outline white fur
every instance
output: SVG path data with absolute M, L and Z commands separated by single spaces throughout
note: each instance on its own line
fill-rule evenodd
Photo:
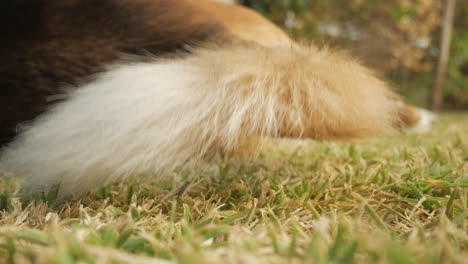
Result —
M 258 137 L 282 134 L 290 135 L 296 131 L 307 133 L 311 136 L 326 137 L 325 131 L 335 138 L 350 131 L 351 136 L 382 134 L 387 129 L 391 130 L 396 105 L 383 84 L 363 68 L 351 61 L 313 48 L 288 47 L 272 49 L 257 48 L 199 52 L 187 59 L 161 60 L 150 63 L 138 63 L 116 67 L 103 74 L 95 81 L 71 92 L 65 102 L 59 104 L 31 124 L 4 152 L 0 159 L 2 168 L 25 178 L 28 185 L 36 191 L 60 182 L 60 195 L 81 193 L 110 182 L 134 175 L 162 175 L 167 171 L 189 165 L 193 162 L 219 152 L 230 153 L 249 141 Z M 306 132 L 312 121 L 318 126 Z
M 410 127 L 410 130 L 415 132 L 418 133 L 426 133 L 430 131 L 432 126 L 432 123 L 437 119 L 437 115 L 435 113 L 425 109 L 419 108 L 417 108 L 420 117 L 418 121 L 414 126 Z

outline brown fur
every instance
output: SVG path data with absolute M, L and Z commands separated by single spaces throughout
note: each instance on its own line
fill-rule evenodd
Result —
M 400 108 L 398 113 L 400 118 L 403 122 L 405 125 L 410 127 L 414 126 L 418 123 L 421 118 L 421 115 L 417 108 L 413 106 L 405 104 L 403 104 Z

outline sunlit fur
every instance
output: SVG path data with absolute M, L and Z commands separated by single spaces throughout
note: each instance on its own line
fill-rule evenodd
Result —
M 397 117 L 397 103 L 392 92 L 370 72 L 346 56 L 310 47 L 295 46 L 271 48 L 249 46 L 204 50 L 200 50 L 185 59 L 159 60 L 149 63 L 126 64 L 109 70 L 92 83 L 70 92 L 68 100 L 55 106 L 52 110 L 41 116 L 6 150 L 0 161 L 4 168 L 26 178 L 28 184 L 36 191 L 61 182 L 61 195 L 77 194 L 118 179 L 140 174 L 162 176 L 174 169 L 189 166 L 216 153 L 235 153 L 247 147 L 255 149 L 261 144 L 261 139 L 266 136 L 286 136 L 325 139 L 355 138 L 393 133 Z

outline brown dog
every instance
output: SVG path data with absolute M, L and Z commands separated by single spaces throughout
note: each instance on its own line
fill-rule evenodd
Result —
M 406 126 L 412 126 L 422 122 L 420 111 L 403 103 L 389 88 L 370 71 L 346 55 L 317 47 L 297 44 L 276 26 L 253 11 L 242 7 L 205 0 L 13 0 L 0 2 L 0 33 L 7 38 L 0 44 L 0 56 L 4 59 L 0 69 L 0 85 L 2 89 L 0 100 L 1 143 L 7 144 L 0 159 L 3 169 L 25 178 L 34 191 L 61 182 L 61 195 L 79 193 L 114 180 L 137 174 L 160 175 L 167 171 L 186 166 L 217 153 L 235 153 L 256 150 L 264 137 L 305 137 L 319 139 L 346 139 L 391 134 Z

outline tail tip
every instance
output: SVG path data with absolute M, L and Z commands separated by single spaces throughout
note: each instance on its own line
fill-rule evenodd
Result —
M 432 127 L 434 121 L 436 121 L 438 117 L 436 113 L 433 112 L 426 109 L 420 108 L 415 109 L 417 110 L 419 115 L 419 119 L 410 129 L 410 131 L 418 133 L 426 133 L 430 131 Z

